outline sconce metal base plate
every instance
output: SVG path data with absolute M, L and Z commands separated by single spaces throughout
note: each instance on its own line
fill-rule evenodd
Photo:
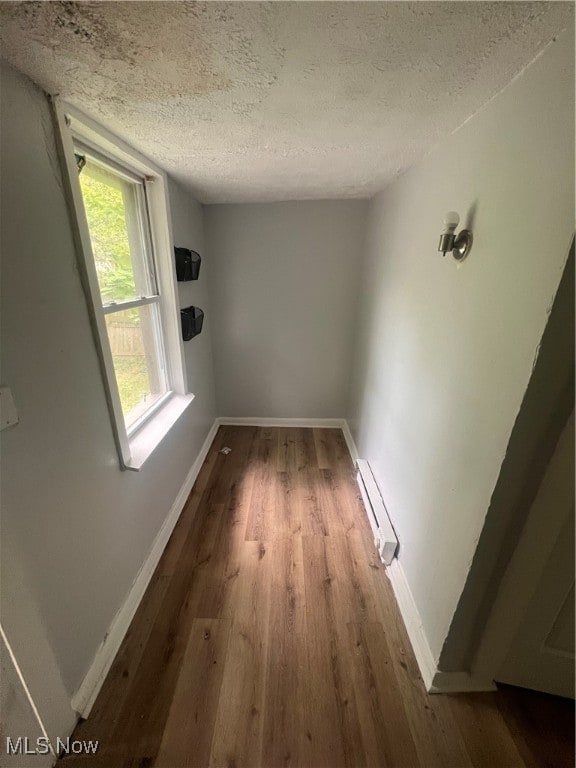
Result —
M 470 252 L 473 242 L 473 236 L 471 230 L 463 229 L 458 234 L 453 243 L 452 256 L 458 261 L 464 260 Z

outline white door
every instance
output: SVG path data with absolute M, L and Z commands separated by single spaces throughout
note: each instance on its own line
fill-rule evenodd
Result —
M 520 621 L 496 679 L 501 682 L 567 697 L 574 698 L 575 673 L 574 636 L 575 617 L 574 604 L 574 416 L 572 412 L 558 442 L 530 511 L 527 522 L 509 569 L 515 577 L 519 595 L 521 590 L 519 579 L 524 579 L 522 590 L 527 582 L 533 584 L 528 601 L 519 600 Z

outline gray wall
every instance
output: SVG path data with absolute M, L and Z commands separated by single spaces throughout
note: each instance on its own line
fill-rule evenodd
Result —
M 2 69 L 1 150 L 2 297 L 1 381 L 12 388 L 21 423 L 2 433 L 2 622 L 37 704 L 53 693 L 52 708 L 58 708 L 78 688 L 117 610 L 122 604 L 215 418 L 213 377 L 210 347 L 210 310 L 206 287 L 208 260 L 203 263 L 199 283 L 180 289 L 182 303 L 195 302 L 207 310 L 206 331 L 186 346 L 186 362 L 195 401 L 140 472 L 120 472 L 99 366 L 79 277 L 47 99 L 29 80 L 6 67 Z M 176 243 L 203 251 L 201 208 L 172 183 L 169 187 Z M 49 659 L 51 678 L 61 677 L 47 692 L 43 687 L 47 671 L 41 659 Z M 65 723 L 71 712 L 60 711 L 60 723 Z M 16 565 L 23 578 L 11 578 Z
M 350 421 L 361 455 L 372 463 L 400 541 L 399 559 L 418 608 L 431 650 L 437 661 L 467 577 L 511 435 L 538 354 L 539 346 L 567 259 L 574 226 L 574 85 L 573 32 L 564 33 L 515 81 L 415 167 L 372 200 L 368 220 L 366 258 L 357 335 L 358 344 Z M 457 210 L 474 232 L 474 247 L 467 261 L 460 265 L 436 252 L 443 216 L 446 210 Z
M 238 205 L 214 205 L 206 207 L 207 248 L 212 264 L 214 349 L 218 413 L 224 416 L 285 417 L 344 417 L 346 410 L 353 349 L 353 336 L 363 235 L 367 203 L 363 201 L 307 201 L 302 202 Z
M 212 276 L 213 267 L 206 252 L 202 206 L 197 202 L 173 180 L 169 178 L 169 193 L 174 245 L 195 250 L 201 254 L 202 259 L 199 280 L 177 283 L 180 307 L 198 306 L 205 311 L 202 333 L 184 344 L 186 370 L 189 390 L 194 393 L 199 400 L 196 424 L 200 419 L 203 427 L 210 426 L 216 413 L 212 350 L 213 312 L 210 301 L 208 287 Z
M 2 747 L 0 753 L 0 768 L 50 768 L 54 761 L 52 754 L 29 754 L 7 755 L 7 740 L 9 736 L 14 744 L 19 736 L 28 736 L 32 749 L 44 735 L 40 724 L 23 686 L 3 637 L 0 637 L 0 679 L 3 683 L 0 687 L 0 711 L 2 715 Z

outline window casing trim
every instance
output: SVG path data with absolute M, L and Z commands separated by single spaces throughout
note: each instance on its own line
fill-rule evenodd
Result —
M 139 469 L 147 455 L 142 450 L 143 437 L 139 439 L 137 463 L 133 459 L 130 444 L 151 420 L 162 422 L 161 413 L 173 400 L 179 400 L 179 406 L 170 409 L 172 413 L 184 410 L 193 398 L 188 389 L 179 319 L 179 307 L 173 253 L 173 242 L 166 174 L 160 169 L 122 141 L 74 108 L 56 97 L 51 99 L 59 151 L 64 170 L 63 176 L 82 280 L 101 369 L 114 437 L 122 469 Z M 100 290 L 74 154 L 74 143 L 83 145 L 90 154 L 99 155 L 102 161 L 145 180 L 145 197 L 150 226 L 153 256 L 155 260 L 157 288 L 162 299 L 159 304 L 163 330 L 166 370 L 170 391 L 163 396 L 128 430 L 125 425 L 106 326 L 107 307 L 102 304 Z M 158 430 L 150 430 L 156 436 L 150 443 L 150 453 L 163 436 Z M 110 312 L 128 308 L 132 302 L 121 302 L 109 307 Z M 158 297 L 151 296 L 135 300 L 136 305 L 158 301 Z M 171 424 L 170 419 L 165 419 L 166 424 Z

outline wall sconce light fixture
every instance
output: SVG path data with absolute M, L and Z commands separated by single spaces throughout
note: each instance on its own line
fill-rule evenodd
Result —
M 456 236 L 455 232 L 460 220 L 459 214 L 453 210 L 445 214 L 444 221 L 445 231 L 441 234 L 438 249 L 444 255 L 451 250 L 454 258 L 458 261 L 462 261 L 469 253 L 471 249 L 473 241 L 473 236 L 471 231 L 467 229 L 463 229 Z

